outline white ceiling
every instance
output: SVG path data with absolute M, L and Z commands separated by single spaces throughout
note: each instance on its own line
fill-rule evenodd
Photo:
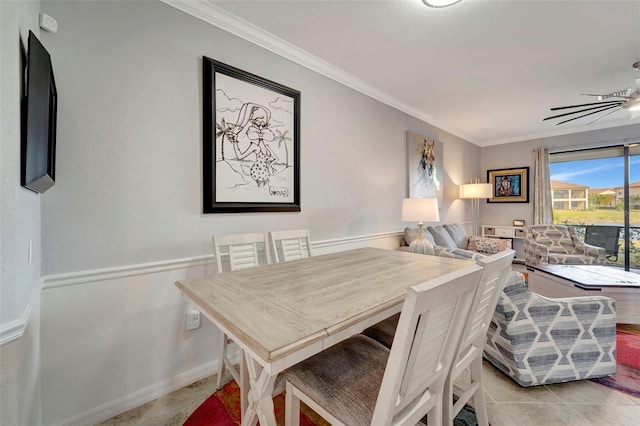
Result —
M 599 114 L 556 126 L 558 120 L 542 122 L 543 118 L 553 114 L 549 107 L 595 102 L 580 93 L 602 93 L 632 87 L 640 72 L 632 70 L 632 64 L 640 59 L 640 0 L 465 0 L 449 8 L 436 9 L 425 6 L 421 0 L 368 0 L 231 1 L 207 0 L 194 12 L 194 1 L 164 0 L 169 3 L 324 74 L 478 145 L 483 146 L 588 130 L 631 124 L 629 112 L 622 110 L 589 125 Z

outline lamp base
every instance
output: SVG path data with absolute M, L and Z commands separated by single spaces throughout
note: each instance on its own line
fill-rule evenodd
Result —
M 418 235 L 411 243 L 409 247 L 410 251 L 414 253 L 433 255 L 435 254 L 433 246 L 431 242 L 424 237 L 423 230 L 423 224 L 419 222 L 418 227 Z

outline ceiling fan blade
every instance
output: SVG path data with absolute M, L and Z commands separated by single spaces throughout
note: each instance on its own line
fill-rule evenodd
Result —
M 617 102 L 613 104 L 609 103 L 608 103 L 604 105 L 592 106 L 592 107 L 579 110 L 565 113 L 552 116 L 544 118 L 543 121 L 547 120 L 566 116 L 583 112 L 610 107 L 615 107 L 619 106 L 619 105 L 624 102 Z
M 609 106 L 605 108 L 576 117 L 566 120 L 560 122 L 555 125 L 558 125 L 571 121 L 590 115 L 598 113 L 607 110 L 615 108 L 617 109 L 621 109 L 622 108 L 618 105 L 612 105 L 614 106 Z
M 615 100 L 613 101 L 606 101 L 590 103 L 574 105 L 550 108 L 551 111 L 580 107 L 586 106 L 597 105 L 607 104 L 618 103 L 623 102 L 619 100 Z
M 587 125 L 589 125 L 611 114 L 617 111 L 622 108 L 617 108 L 619 109 L 614 109 L 611 111 L 603 115 L 588 123 Z

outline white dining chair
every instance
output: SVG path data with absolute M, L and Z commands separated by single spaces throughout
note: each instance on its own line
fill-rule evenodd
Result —
M 483 350 L 489 325 L 500 296 L 510 273 L 515 251 L 507 250 L 476 261 L 477 265 L 483 268 L 478 289 L 474 298 L 470 314 L 453 364 L 446 381 L 444 398 L 443 414 L 446 424 L 452 425 L 456 416 L 468 402 L 472 399 L 479 426 L 489 426 L 488 417 L 483 385 L 482 370 Z M 469 370 L 470 383 L 464 386 L 460 383 L 453 383 L 460 377 L 463 372 Z M 459 398 L 453 403 L 453 394 Z
M 446 380 L 443 404 L 443 414 L 446 424 L 453 424 L 453 419 L 472 398 L 479 426 L 488 426 L 488 417 L 484 395 L 482 376 L 482 359 L 484 342 L 492 316 L 511 269 L 511 264 L 515 254 L 515 250 L 507 250 L 477 260 L 476 264 L 482 268 L 479 286 L 473 300 L 471 311 L 463 332 L 463 337 L 457 350 L 455 360 Z M 398 314 L 364 330 L 363 334 L 377 341 L 387 347 L 391 347 L 398 322 Z M 465 370 L 469 370 L 471 381 L 468 386 L 462 387 L 460 383 L 456 386 L 454 382 Z M 453 405 L 453 394 L 459 397 Z
M 286 404 L 285 421 L 287 426 L 299 426 L 300 400 L 333 425 L 402 425 L 417 424 L 426 414 L 430 425 L 442 425 L 443 392 L 446 378 L 460 340 L 478 284 L 481 270 L 477 265 L 468 268 L 451 273 L 410 288 L 406 295 L 393 344 L 390 350 L 374 340 L 362 335 L 357 335 L 345 340 L 290 368 L 286 374 Z
M 269 233 L 269 237 L 271 244 L 271 250 L 276 263 L 304 258 L 312 256 L 309 232 L 307 229 L 299 229 L 293 230 L 273 231 Z
M 258 265 L 271 263 L 271 259 L 268 246 L 268 236 L 264 233 L 248 233 L 244 234 L 235 234 L 215 236 L 213 238 L 214 256 L 215 254 L 217 272 L 232 271 L 240 270 L 260 266 Z M 227 368 L 240 387 L 241 385 L 241 380 L 240 376 L 233 366 L 228 357 L 228 345 L 234 342 L 224 333 L 221 332 L 220 340 L 218 376 L 217 377 L 217 389 L 221 389 L 225 368 Z

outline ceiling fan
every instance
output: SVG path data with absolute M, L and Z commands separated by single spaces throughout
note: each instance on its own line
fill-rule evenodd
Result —
M 615 91 L 603 94 L 583 94 L 586 96 L 596 97 L 598 101 L 589 103 L 551 108 L 550 111 L 555 111 L 573 109 L 573 111 L 563 113 L 544 118 L 543 121 L 564 117 L 572 116 L 575 114 L 582 114 L 556 123 L 558 125 L 592 115 L 607 111 L 609 111 L 587 124 L 590 124 L 615 112 L 621 109 L 625 109 L 631 112 L 631 118 L 634 119 L 640 116 L 640 77 L 635 79 L 635 88 L 629 88 Z M 633 70 L 640 70 L 640 61 L 633 64 Z

